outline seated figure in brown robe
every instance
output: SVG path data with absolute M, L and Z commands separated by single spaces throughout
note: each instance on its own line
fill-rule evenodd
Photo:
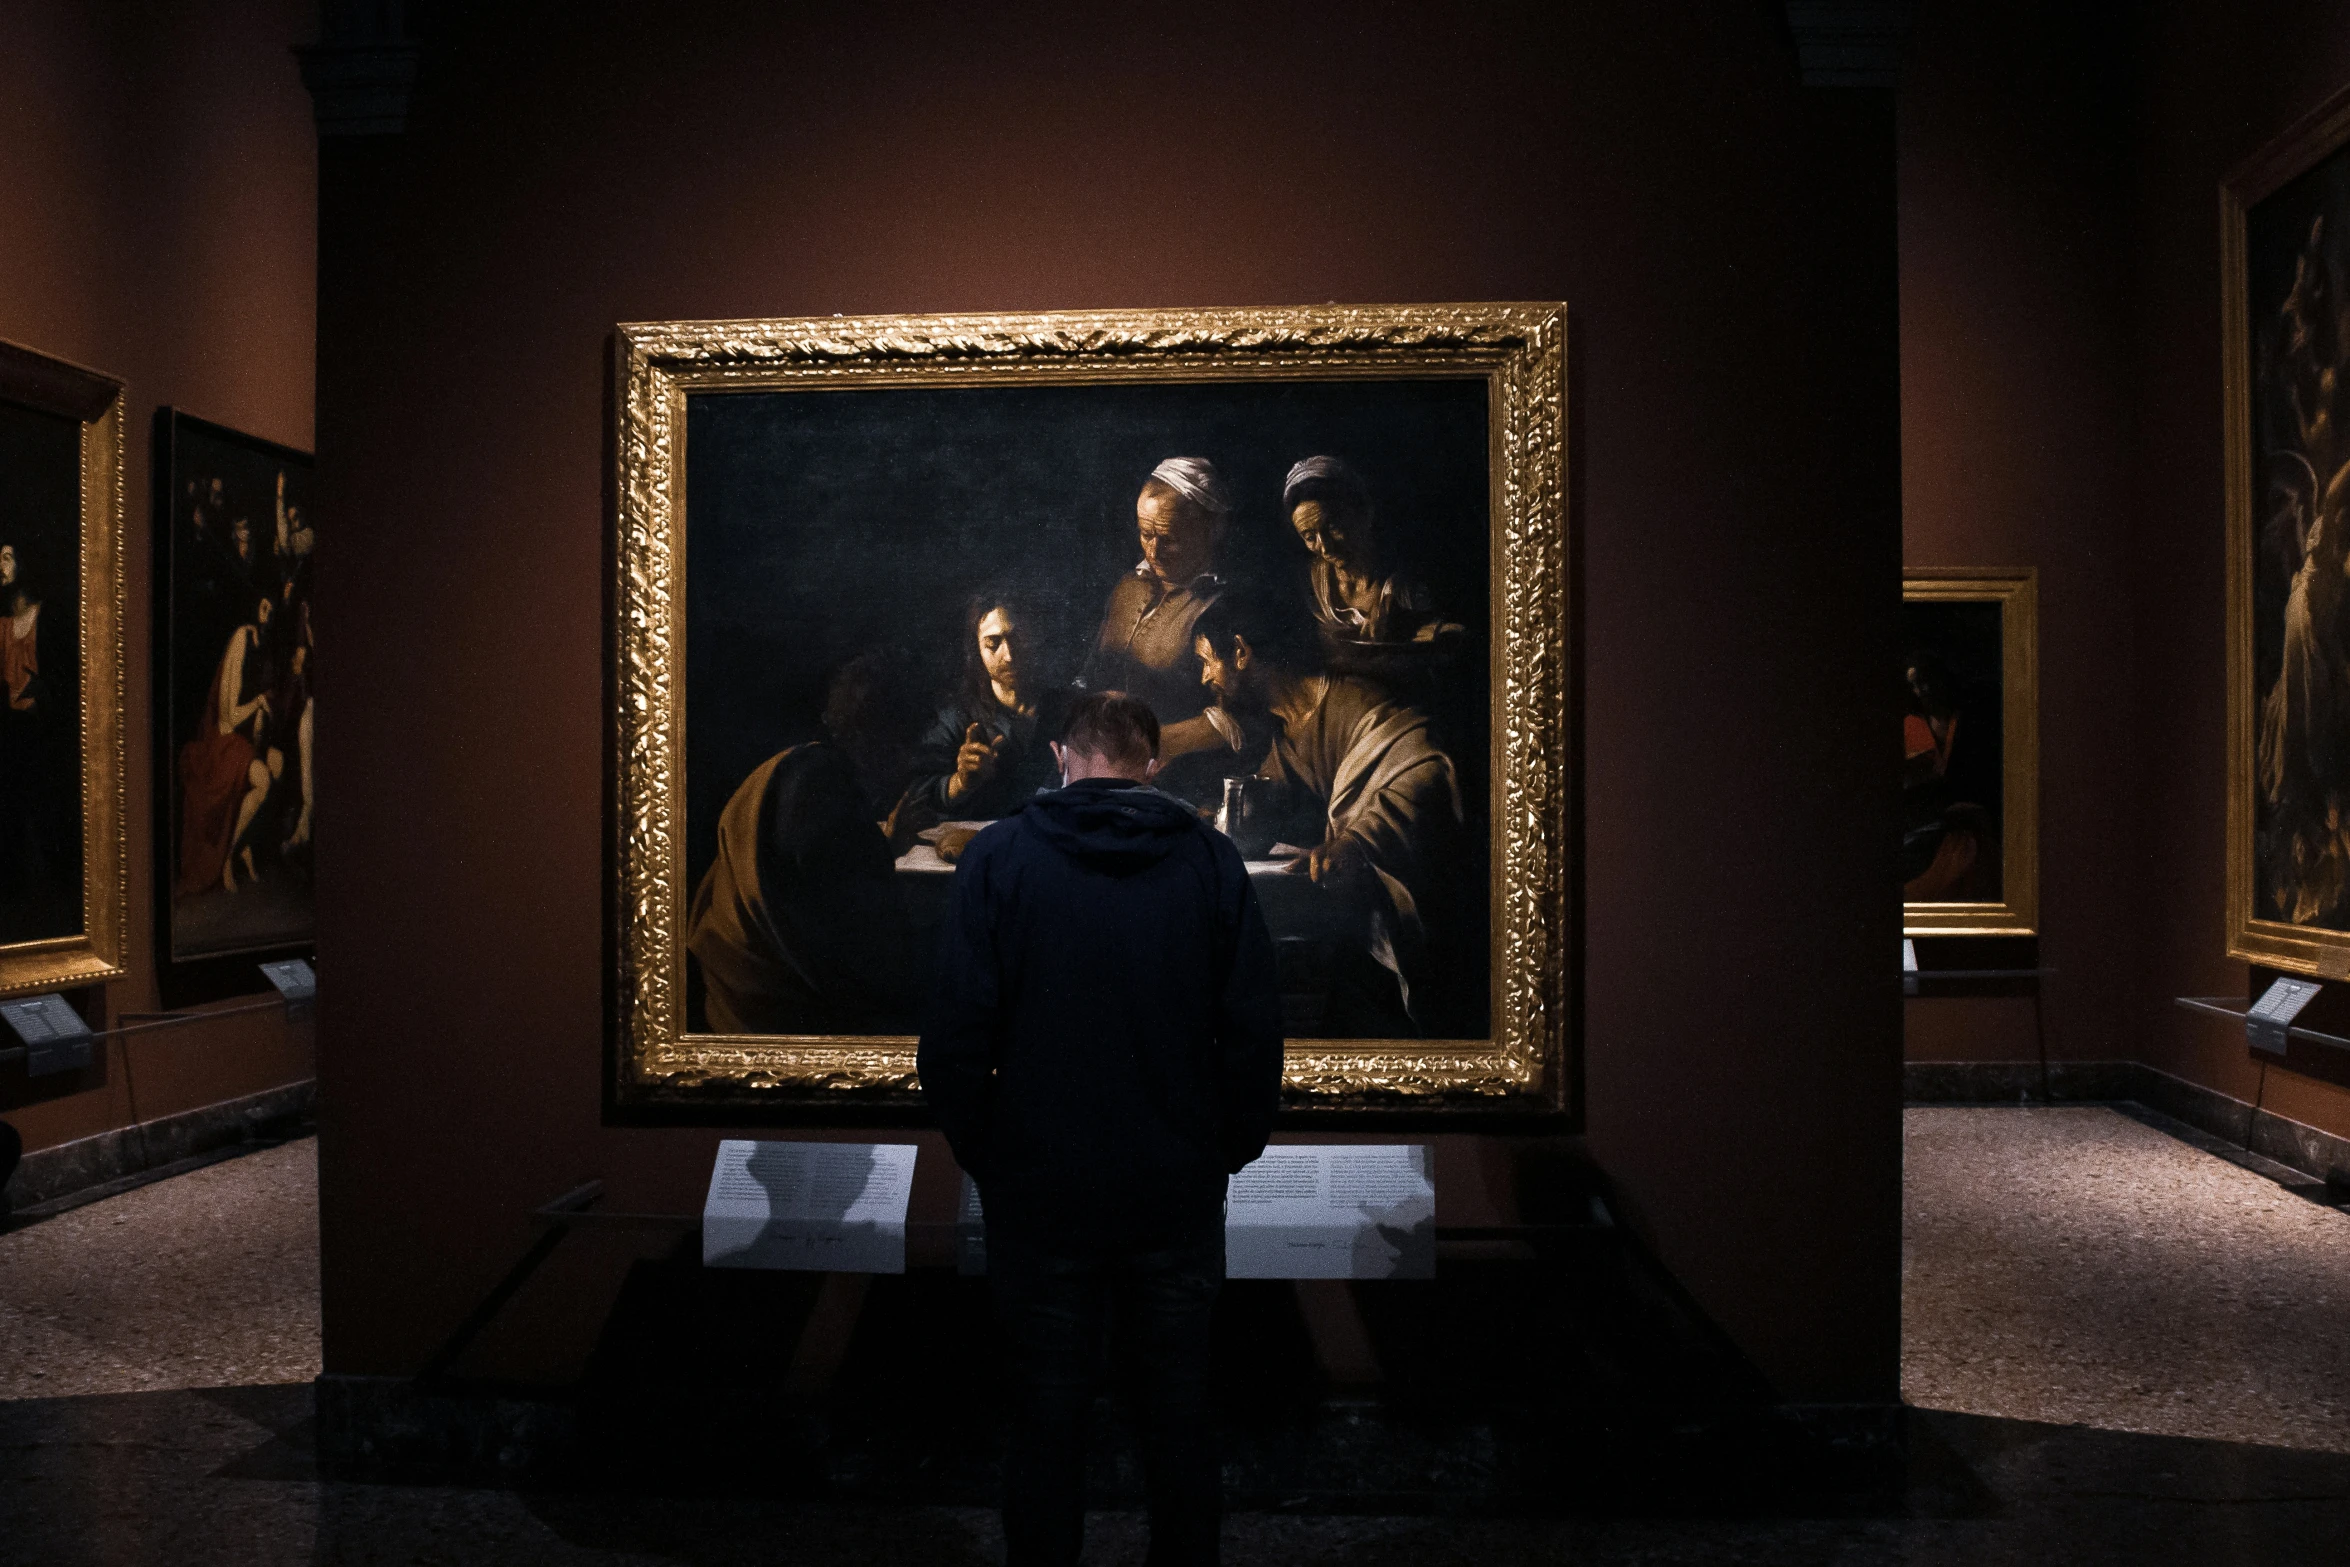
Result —
M 911 1032 L 919 1006 L 910 963 L 908 917 L 895 881 L 893 848 L 881 818 L 903 786 L 920 713 L 918 689 L 902 660 L 875 652 L 850 661 L 832 681 L 824 715 L 825 738 L 788 748 L 759 765 L 736 790 L 720 816 L 717 855 L 695 891 L 686 942 L 699 967 L 703 1007 L 711 1031 L 729 1034 L 848 1035 Z
M 1326 670 L 1312 622 L 1276 592 L 1229 592 L 1197 621 L 1195 652 L 1219 710 L 1243 729 L 1270 728 L 1272 745 L 1257 775 L 1270 785 L 1269 809 L 1285 822 L 1289 841 L 1311 849 L 1297 869 L 1349 907 L 1354 921 L 1353 953 L 1357 961 L 1350 995 L 1333 995 L 1331 1033 L 1357 1028 L 1368 1035 L 1449 1031 L 1463 1026 L 1458 981 L 1481 987 L 1481 963 L 1443 964 L 1439 955 L 1450 948 L 1468 955 L 1475 936 L 1461 913 L 1471 866 L 1455 767 L 1434 737 L 1428 715 L 1371 681 Z

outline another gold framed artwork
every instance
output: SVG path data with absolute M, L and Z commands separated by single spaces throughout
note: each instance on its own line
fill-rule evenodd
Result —
M 2221 193 L 2228 656 L 2226 951 L 2233 957 L 2329 978 L 2350 977 L 2350 720 L 2350 410 L 2350 91 L 2345 89 L 2258 153 L 2224 183 Z
M 2036 575 L 2032 567 L 1905 570 L 1903 586 L 1904 732 L 1904 932 L 1908 935 L 2029 935 L 2038 932 L 2037 799 L 2038 795 Z
M 98 983 L 124 974 L 126 925 L 123 643 L 123 391 L 114 379 L 14 344 L 0 343 L 0 995 Z
M 1122 688 L 1151 704 L 1167 735 L 1161 783 L 1234 835 L 1280 949 L 1290 1103 L 1310 1108 L 1568 1110 L 1578 943 L 1570 864 L 1578 799 L 1566 466 L 1566 309 L 1547 303 L 641 323 L 616 329 L 611 1100 L 622 1111 L 911 1105 L 930 948 L 963 843 L 1055 779 L 1045 742 L 1072 692 Z M 1203 641 L 1246 634 L 1250 660 L 1203 659 Z M 1359 854 L 1306 857 L 1344 837 Z

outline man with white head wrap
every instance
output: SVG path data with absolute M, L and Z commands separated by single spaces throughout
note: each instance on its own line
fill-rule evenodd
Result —
M 1124 690 L 1149 706 L 1163 727 L 1200 716 L 1207 702 L 1192 651 L 1193 624 L 1224 587 L 1214 570 L 1232 507 L 1223 482 L 1212 462 L 1202 457 L 1171 457 L 1156 465 L 1135 503 L 1141 560 L 1112 590 L 1082 682 L 1089 690 Z

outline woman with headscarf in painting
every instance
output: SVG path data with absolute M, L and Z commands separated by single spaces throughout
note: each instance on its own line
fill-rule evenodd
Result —
M 1463 627 L 1442 618 L 1427 587 L 1386 557 L 1378 534 L 1376 510 L 1368 485 L 1354 468 L 1336 455 L 1315 455 L 1296 463 L 1285 478 L 1282 504 L 1293 529 L 1309 556 L 1307 573 L 1315 617 L 1329 663 L 1342 672 L 1371 676 L 1405 688 L 1424 685 L 1434 658 L 1460 635 Z
M 1065 694 L 1047 683 L 1043 618 L 1022 594 L 1000 585 L 971 596 L 963 618 L 960 677 L 922 738 L 916 757 L 915 774 L 895 820 L 898 833 L 948 820 L 990 820 L 1011 814 L 1042 788 L 1056 787 L 1059 775 L 1047 742 L 1058 735 L 1057 719 Z

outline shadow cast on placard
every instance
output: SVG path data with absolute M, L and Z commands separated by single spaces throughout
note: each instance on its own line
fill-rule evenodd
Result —
M 862 1255 L 881 1234 L 881 1225 L 874 1221 L 847 1222 L 847 1216 L 864 1193 L 880 1163 L 872 1145 L 762 1141 L 755 1144 L 745 1163 L 745 1171 L 767 1194 L 770 1213 L 826 1235 L 827 1244 L 847 1256 Z M 759 1266 L 741 1261 L 761 1250 L 756 1238 L 746 1245 L 712 1253 L 706 1260 L 713 1267 Z
M 1436 1223 L 1432 1196 L 1416 1196 L 1388 1206 L 1358 1205 L 1365 1224 L 1358 1230 L 1352 1245 L 1352 1278 L 1364 1280 L 1394 1279 L 1425 1280 L 1434 1278 L 1436 1261 Z

